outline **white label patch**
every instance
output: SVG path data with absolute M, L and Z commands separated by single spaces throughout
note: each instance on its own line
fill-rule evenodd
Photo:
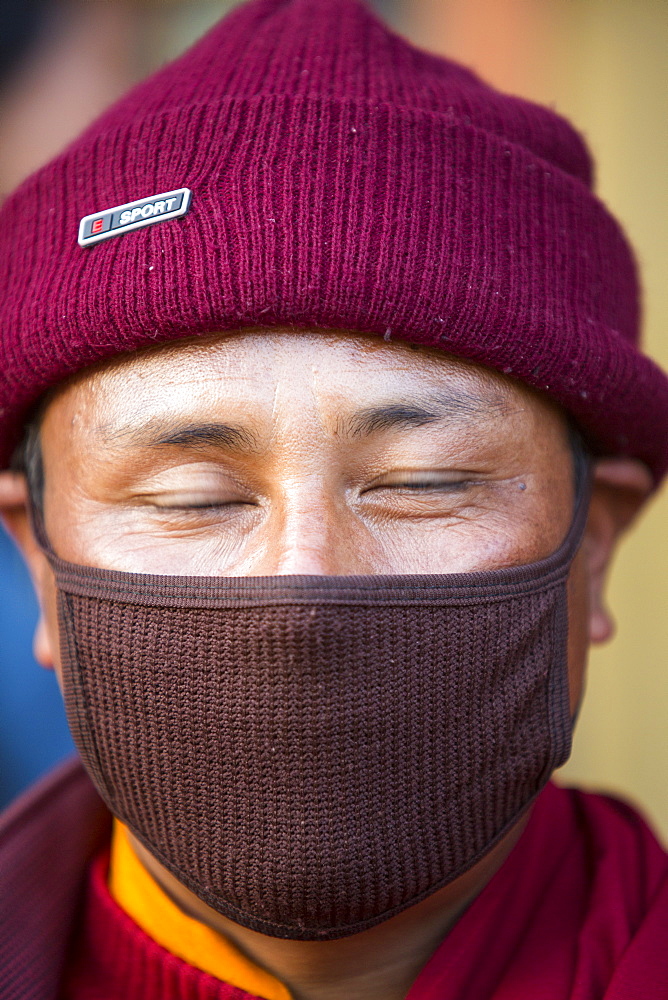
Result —
M 129 203 L 84 217 L 80 222 L 78 241 L 82 248 L 112 237 L 122 235 L 132 230 L 185 215 L 191 205 L 191 189 L 180 189 Z

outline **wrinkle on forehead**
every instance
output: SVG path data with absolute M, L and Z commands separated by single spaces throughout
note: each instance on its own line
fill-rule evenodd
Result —
M 129 433 L 123 426 L 123 409 L 135 424 L 160 419 L 160 409 L 197 412 L 197 402 L 229 401 L 265 406 L 273 421 L 285 398 L 289 401 L 291 382 L 301 361 L 303 371 L 308 371 L 312 390 L 339 395 L 342 405 L 359 404 L 368 395 L 370 404 L 340 418 L 335 432 L 359 437 L 391 424 L 417 427 L 446 418 L 458 424 L 505 416 L 523 409 L 529 397 L 539 397 L 543 404 L 553 408 L 557 405 L 528 386 L 493 370 L 435 349 L 395 341 L 390 344 L 373 335 L 334 331 L 259 330 L 255 329 L 208 335 L 159 344 L 134 353 L 116 356 L 81 372 L 60 387 L 58 393 L 75 388 L 76 412 L 71 421 L 83 418 L 103 437 Z M 244 416 L 245 433 L 253 434 L 253 413 Z M 357 394 L 346 392 L 351 379 L 360 377 Z M 407 377 L 421 383 L 416 385 L 398 384 Z M 215 395 L 206 395 L 213 383 Z

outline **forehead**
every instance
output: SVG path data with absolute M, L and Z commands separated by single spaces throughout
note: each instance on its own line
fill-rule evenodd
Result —
M 248 391 L 260 392 L 268 376 L 295 381 L 309 368 L 315 377 L 320 370 L 332 386 L 342 386 L 354 378 L 356 388 L 371 388 L 375 380 L 386 378 L 432 382 L 456 381 L 482 397 L 497 402 L 535 393 L 527 387 L 493 370 L 435 349 L 398 341 L 386 342 L 372 335 L 338 331 L 273 330 L 248 330 L 189 338 L 117 356 L 77 373 L 57 388 L 52 397 L 106 394 L 110 396 L 140 387 L 147 391 L 172 389 L 185 382 L 240 383 Z
M 55 390 L 45 410 L 45 424 L 56 422 L 74 433 L 115 434 L 120 426 L 128 428 L 175 415 L 200 418 L 217 409 L 232 410 L 252 423 L 292 417 L 306 424 L 326 412 L 330 417 L 377 405 L 438 405 L 441 415 L 481 421 L 502 417 L 523 419 L 526 424 L 554 417 L 558 409 L 552 401 L 519 382 L 477 364 L 437 350 L 345 331 L 298 331 L 280 330 L 247 330 L 186 339 L 119 356 L 78 374 Z

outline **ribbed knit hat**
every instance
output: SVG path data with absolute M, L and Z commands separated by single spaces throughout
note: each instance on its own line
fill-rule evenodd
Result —
M 458 65 L 417 50 L 390 31 L 357 0 L 255 0 L 232 12 L 187 53 L 135 88 L 86 130 L 65 152 L 26 181 L 0 209 L 0 467 L 8 462 L 30 409 L 47 387 L 104 357 L 184 336 L 251 326 L 346 329 L 430 345 L 495 368 L 551 395 L 573 415 L 597 451 L 643 458 L 658 482 L 668 466 L 668 378 L 638 350 L 638 290 L 634 261 L 622 231 L 591 191 L 591 166 L 586 147 L 570 125 L 550 111 L 495 91 Z M 81 247 L 77 238 L 81 217 L 182 188 L 192 191 L 189 212 Z

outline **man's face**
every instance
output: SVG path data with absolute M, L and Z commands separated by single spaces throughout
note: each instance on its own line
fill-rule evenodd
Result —
M 573 466 L 564 417 L 552 403 L 504 376 L 434 351 L 353 334 L 264 331 L 201 338 L 124 357 L 80 375 L 59 390 L 46 409 L 41 435 L 45 470 L 45 521 L 55 551 L 68 561 L 116 570 L 186 575 L 365 574 L 445 573 L 491 569 L 531 562 L 551 554 L 566 533 L 573 514 Z M 586 587 L 577 558 L 570 579 L 571 702 L 579 698 L 586 646 Z M 44 594 L 47 630 L 54 660 L 58 661 L 53 584 L 47 573 Z

